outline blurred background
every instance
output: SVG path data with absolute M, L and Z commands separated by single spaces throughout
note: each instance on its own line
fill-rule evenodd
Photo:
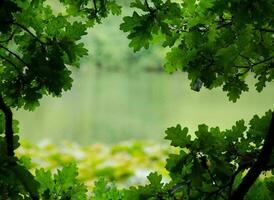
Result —
M 89 51 L 89 55 L 83 59 L 80 69 L 73 69 L 74 82 L 71 91 L 67 92 L 60 98 L 46 97 L 41 102 L 41 106 L 33 112 L 20 110 L 15 112 L 15 118 L 20 121 L 20 137 L 34 143 L 36 143 L 44 139 L 57 143 L 67 140 L 84 145 L 98 143 L 114 144 L 121 141 L 136 139 L 148 139 L 158 141 L 163 141 L 165 128 L 178 124 L 189 127 L 194 132 L 198 124 L 205 123 L 211 126 L 219 126 L 223 128 L 230 128 L 237 119 L 249 119 L 255 114 L 262 114 L 273 106 L 274 92 L 273 94 L 274 84 L 269 85 L 260 95 L 251 85 L 250 91 L 242 96 L 240 100 L 235 103 L 229 102 L 226 94 L 219 89 L 209 90 L 203 89 L 198 93 L 191 90 L 185 73 L 179 72 L 172 74 L 168 74 L 163 71 L 164 56 L 167 51 L 157 44 L 149 49 L 134 53 L 128 46 L 128 41 L 125 34 L 119 30 L 119 25 L 122 21 L 122 17 L 130 12 L 127 1 L 120 1 L 124 5 L 122 16 L 110 16 L 101 24 L 90 30 L 88 35 L 82 39 Z M 254 85 L 251 77 L 249 82 Z
M 123 7 L 123 14 L 119 17 L 111 16 L 89 31 L 88 35 L 82 39 L 89 51 L 89 55 L 82 60 L 81 69 L 73 69 L 74 84 L 71 90 L 63 94 L 62 98 L 44 97 L 39 108 L 32 112 L 21 110 L 15 111 L 15 119 L 19 120 L 21 146 L 16 152 L 24 163 L 34 172 L 36 168 L 44 167 L 49 170 L 53 171 L 72 162 L 76 162 L 79 170 L 79 178 L 91 189 L 98 177 L 104 177 L 122 187 L 133 185 L 144 184 L 149 173 L 153 171 L 157 171 L 164 176 L 164 181 L 169 179 L 168 173 L 165 169 L 166 159 L 169 153 L 176 153 L 179 149 L 171 148 L 164 139 L 166 129 L 177 124 L 188 127 L 193 134 L 197 128 L 198 124 L 205 123 L 211 126 L 218 126 L 222 129 L 229 128 L 239 119 L 250 120 L 255 113 L 261 115 L 273 106 L 274 92 L 274 84 L 269 85 L 262 93 L 256 93 L 254 86 L 254 81 L 251 76 L 248 80 L 250 84 L 250 91 L 242 95 L 240 100 L 235 103 L 229 102 L 226 94 L 219 89 L 209 90 L 203 89 L 199 92 L 195 92 L 190 89 L 186 74 L 179 72 L 172 74 L 168 74 L 163 71 L 163 67 L 165 54 L 167 50 L 156 44 L 149 49 L 134 53 L 128 46 L 128 41 L 125 34 L 119 30 L 119 26 L 122 21 L 122 16 L 130 14 L 129 1 L 125 0 L 119 0 Z M 55 0 L 51 1 L 54 8 L 59 9 Z

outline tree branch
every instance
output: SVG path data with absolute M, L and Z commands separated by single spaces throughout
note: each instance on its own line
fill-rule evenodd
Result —
M 19 56 L 15 53 L 11 51 L 6 47 L 0 44 L 0 48 L 2 48 L 6 50 L 8 52 L 14 56 L 21 62 L 26 66 L 29 68 L 28 64 L 22 59 L 19 57 L 21 56 Z
M 263 32 L 267 32 L 274 33 L 274 30 L 273 29 L 262 28 L 258 29 L 256 29 L 262 31 Z
M 230 22 L 225 22 L 221 24 L 218 26 L 217 25 L 217 29 L 219 29 L 223 28 L 227 26 L 231 26 L 232 25 L 232 21 L 228 21 Z
M 12 128 L 13 116 L 12 112 L 9 106 L 5 103 L 3 98 L 1 94 L 0 95 L 0 108 L 3 112 L 5 116 L 5 135 L 7 147 L 7 156 L 10 157 L 14 157 L 13 138 L 14 133 Z M 15 167 L 13 169 L 14 174 L 15 173 L 27 192 L 30 194 L 31 199 L 36 200 L 40 199 L 33 193 L 25 179 L 22 176 L 20 171 L 18 174 L 18 171 L 16 167 L 17 164 L 13 159 L 11 163 L 8 164 L 12 164 L 11 167 Z
M 228 197 L 231 198 L 233 186 L 235 179 L 240 172 L 244 170 L 249 168 L 250 166 L 248 164 L 244 164 L 244 165 L 239 166 L 237 170 L 235 171 L 231 177 L 230 182 L 228 184 L 229 188 L 228 189 Z
M 5 135 L 7 147 L 7 154 L 9 157 L 13 157 L 14 156 L 13 141 L 13 130 L 12 125 L 13 117 L 12 112 L 9 106 L 6 105 L 1 94 L 0 95 L 0 108 L 3 112 L 5 116 Z
M 237 65 L 234 67 L 240 68 L 252 70 L 253 67 L 257 65 L 265 63 L 271 61 L 273 58 L 274 60 L 274 56 L 270 56 L 272 57 L 266 58 L 266 59 L 255 63 L 251 63 L 250 59 L 249 61 L 249 65 L 242 65 L 244 66 Z M 246 59 L 247 59 L 249 58 L 243 57 L 241 54 L 240 56 Z M 271 64 L 270 62 L 269 64 Z
M 252 66 L 253 66 L 267 62 L 272 60 L 273 58 L 274 60 L 274 56 L 272 56 L 262 61 L 260 61 L 256 63 L 252 64 Z
M 151 10 L 151 9 L 149 5 L 147 0 L 145 0 L 145 4 L 148 9 Z
M 145 5 L 150 13 L 153 14 L 154 14 L 155 10 L 154 8 L 150 7 L 148 2 L 149 1 L 145 0 Z
M 20 75 L 20 71 L 18 67 L 11 61 L 7 58 L 3 56 L 0 54 L 0 58 L 1 58 L 12 65 L 19 75 Z
M 24 26 L 16 22 L 14 22 L 13 25 L 15 25 L 19 27 L 28 33 L 37 41 L 42 45 L 44 45 L 46 44 L 42 41 L 34 34 L 27 28 Z
M 184 183 L 180 183 L 175 185 L 168 191 L 169 195 L 175 194 L 174 193 L 181 189 L 185 187 Z
M 96 0 L 93 0 L 94 11 L 94 15 L 97 16 L 97 12 L 98 10 L 97 9 Z
M 0 58 L 1 58 L 13 66 L 18 75 L 19 80 L 22 88 L 23 84 L 25 84 L 25 82 L 23 74 L 20 69 L 21 68 L 17 68 L 19 67 L 17 66 L 10 60 L 4 56 L 3 57 L 0 53 Z
M 247 174 L 243 179 L 239 186 L 238 187 L 234 192 L 231 197 L 230 200 L 243 200 L 245 195 L 246 195 L 250 188 L 255 182 L 261 173 L 263 171 L 264 171 L 268 164 L 270 160 L 270 158 L 274 148 L 274 111 L 272 114 L 272 118 L 271 120 L 269 129 L 264 141 L 264 144 L 256 162 L 255 163 L 250 169 Z

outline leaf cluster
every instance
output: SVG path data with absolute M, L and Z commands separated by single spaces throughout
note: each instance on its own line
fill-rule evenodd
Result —
M 237 187 L 242 180 L 246 173 L 254 164 L 262 147 L 265 136 L 268 130 L 271 117 L 271 110 L 262 117 L 255 115 L 247 126 L 243 120 L 237 121 L 233 127 L 224 131 L 220 131 L 219 127 L 210 128 L 204 124 L 199 125 L 194 138 L 191 138 L 187 128 L 183 128 L 179 125 L 166 129 L 166 139 L 171 140 L 171 145 L 180 149 L 179 154 L 170 154 L 167 160 L 166 168 L 169 172 L 172 181 L 167 183 L 163 183 L 162 177 L 156 173 L 152 173 L 148 176 L 149 184 L 145 186 L 133 187 L 129 188 L 125 193 L 126 199 L 130 199 L 139 200 L 143 199 L 156 200 L 169 200 L 184 199 L 195 200 L 199 199 L 203 200 L 210 199 L 229 199 L 232 193 Z M 273 170 L 274 152 L 271 156 L 272 160 L 264 170 L 266 173 L 268 171 L 268 176 L 262 175 L 252 187 L 248 193 L 245 199 L 272 199 L 274 194 L 272 189 L 273 181 Z M 272 169 L 272 175 L 269 174 Z
M 256 115 L 251 119 L 248 125 L 245 125 L 244 120 L 240 120 L 230 129 L 222 131 L 217 127 L 211 128 L 203 124 L 198 126 L 198 130 L 195 133 L 195 137 L 191 137 L 187 128 L 183 128 L 179 125 L 166 129 L 166 139 L 170 140 L 172 145 L 180 150 L 178 154 L 170 154 L 167 160 L 166 168 L 169 172 L 171 179 L 169 182 L 164 181 L 161 175 L 156 172 L 151 173 L 147 178 L 149 184 L 142 186 L 132 186 L 126 189 L 118 190 L 115 185 L 111 185 L 102 180 L 97 182 L 93 191 L 94 198 L 111 200 L 109 199 L 156 200 L 178 200 L 182 199 L 193 200 L 209 200 L 214 199 L 219 200 L 230 199 L 231 194 L 239 185 L 249 169 L 253 166 L 254 162 L 257 160 L 258 154 L 262 147 L 263 141 L 268 130 L 271 117 L 271 111 L 267 111 L 264 116 L 260 117 Z M 248 192 L 245 198 L 246 200 L 263 199 L 270 200 L 274 198 L 273 187 L 274 181 L 273 174 L 274 154 L 272 154 L 270 163 L 265 167 L 264 172 Z
M 119 28 L 130 35 L 127 35 L 131 42 L 129 46 L 138 51 L 142 48 L 148 48 L 153 42 L 155 38 L 161 36 L 162 46 L 170 48 L 170 52 L 166 56 L 165 70 L 170 73 L 180 70 L 188 73 L 188 77 L 191 81 L 191 88 L 197 92 L 203 86 L 209 89 L 222 86 L 223 91 L 227 92 L 229 99 L 234 102 L 239 98 L 241 93 L 249 90 L 246 80 L 247 74 L 252 73 L 257 80 L 256 87 L 257 91 L 261 92 L 268 82 L 273 82 L 274 42 L 273 38 L 274 30 L 273 22 L 274 16 L 274 1 L 252 1 L 238 0 L 222 1 L 202 0 L 198 1 L 194 0 L 177 1 L 165 0 L 155 0 L 147 1 L 136 0 L 131 3 L 131 7 L 135 9 L 132 15 L 124 17 L 124 21 Z
M 40 186 L 39 189 L 40 199 L 49 200 L 53 200 L 57 199 L 64 200 L 70 199 L 71 200 L 83 200 L 87 199 L 87 189 L 85 185 L 77 180 L 78 173 L 77 171 L 76 164 L 70 164 L 66 166 L 61 170 L 58 170 L 56 174 L 52 175 L 50 171 L 46 171 L 43 169 L 36 170 L 35 174 L 35 178 L 37 182 L 39 182 Z
M 34 1 L 23 1 L 7 0 L 0 4 L 0 12 L 2 16 L 0 22 L 0 89 L 3 97 L 9 106 L 18 108 L 33 109 L 39 104 L 39 100 L 44 95 L 60 96 L 62 92 L 70 89 L 72 85 L 71 70 L 71 66 L 79 67 L 80 58 L 88 54 L 84 46 L 80 41 L 81 37 L 87 34 L 87 29 L 93 26 L 111 13 L 116 15 L 121 13 L 121 7 L 113 1 L 91 1 L 83 0 L 79 1 L 63 0 L 59 0 L 62 6 L 58 9 L 53 9 L 46 0 Z

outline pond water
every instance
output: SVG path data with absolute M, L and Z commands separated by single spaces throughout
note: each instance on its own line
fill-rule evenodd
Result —
M 228 128 L 232 126 L 237 119 L 249 119 L 255 114 L 262 114 L 273 106 L 274 92 L 274 84 L 272 84 L 261 93 L 257 93 L 253 87 L 236 103 L 229 102 L 226 94 L 219 89 L 210 91 L 205 89 L 198 93 L 191 90 L 185 74 L 181 73 L 170 75 L 163 73 L 150 73 L 144 72 L 132 73 L 108 72 L 96 70 L 90 66 L 83 66 L 81 70 L 73 72 L 75 80 L 71 91 L 65 93 L 62 98 L 45 97 L 41 102 L 41 106 L 33 112 L 23 111 L 16 111 L 15 116 L 20 122 L 20 134 L 23 138 L 34 142 L 38 142 L 45 138 L 57 143 L 68 140 L 82 144 L 87 144 L 100 142 L 109 143 L 114 143 L 125 140 L 136 139 L 149 139 L 162 141 L 164 137 L 164 132 L 166 128 L 178 124 L 189 127 L 193 133 L 196 129 L 198 124 L 205 123 L 211 126 L 219 126 L 222 128 Z

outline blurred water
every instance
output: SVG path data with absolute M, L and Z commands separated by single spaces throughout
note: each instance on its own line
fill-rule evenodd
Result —
M 143 72 L 135 73 L 130 73 L 106 72 L 95 70 L 94 67 L 86 65 L 80 70 L 74 73 L 75 79 L 72 90 L 64 94 L 62 98 L 57 98 L 47 97 L 42 100 L 41 106 L 33 112 L 23 111 L 16 111 L 15 116 L 20 122 L 20 133 L 22 137 L 33 142 L 37 142 L 45 138 L 57 143 L 64 140 L 69 140 L 82 144 L 97 143 L 95 142 L 115 143 L 119 141 L 133 139 L 144 139 L 163 140 L 165 128 L 179 124 L 189 127 L 191 131 L 195 130 L 198 124 L 205 123 L 212 126 L 219 126 L 224 129 L 232 126 L 235 121 L 239 119 L 249 119 L 255 114 L 263 114 L 267 109 L 273 108 L 274 90 L 274 84 L 272 84 L 261 93 L 257 93 L 253 87 L 247 94 L 242 95 L 241 99 L 236 103 L 229 102 L 226 94 L 219 89 L 211 91 L 204 89 L 198 93 L 190 90 L 189 83 L 184 74 L 180 73 L 170 75 L 163 73 L 147 73 Z

